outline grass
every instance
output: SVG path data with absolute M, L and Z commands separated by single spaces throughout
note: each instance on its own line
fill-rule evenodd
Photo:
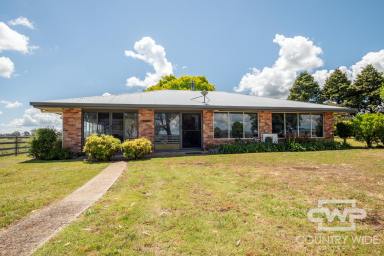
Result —
M 0 229 L 5 227 L 27 215 L 29 213 L 65 196 L 83 184 L 107 165 L 106 163 L 90 164 L 79 161 L 35 161 L 24 155 L 18 156 L 0 157 Z
M 380 149 L 357 149 L 340 151 L 264 153 L 229 155 L 213 155 L 161 158 L 130 162 L 128 169 L 102 200 L 84 213 L 79 220 L 70 225 L 44 246 L 35 255 L 384 255 L 384 151 Z M 309 208 L 317 207 L 317 199 L 357 199 L 357 207 L 364 208 L 369 216 L 363 221 L 357 221 L 357 231 L 346 233 L 331 233 L 317 232 L 315 223 L 308 222 L 306 215 Z M 298 240 L 297 236 L 327 236 L 340 235 L 350 237 L 344 245 L 318 244 Z M 380 244 L 353 244 L 351 237 L 362 236 L 376 236 Z
M 351 138 L 349 138 L 348 137 L 347 142 L 352 148 L 367 148 L 367 144 L 365 142 L 356 140 L 357 139 Z M 375 142 L 373 142 L 372 145 L 373 149 L 375 147 L 381 147 L 383 146 Z M 339 137 L 335 137 L 335 141 L 342 142 L 344 141 Z

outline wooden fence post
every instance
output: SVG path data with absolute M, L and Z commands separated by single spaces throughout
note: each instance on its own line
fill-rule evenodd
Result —
M 18 137 L 16 134 L 15 139 L 15 156 L 19 155 L 18 154 Z

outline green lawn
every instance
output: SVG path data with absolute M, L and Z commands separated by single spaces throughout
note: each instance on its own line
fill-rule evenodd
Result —
M 83 184 L 103 169 L 107 164 L 103 163 L 97 164 L 90 164 L 79 161 L 33 161 L 25 155 L 16 156 L 0 157 L 0 229 L 18 220 L 34 210 L 42 207 L 58 199 L 62 198 Z
M 384 255 L 384 151 L 380 149 L 364 150 L 355 150 L 290 153 L 266 153 L 227 155 L 214 155 L 161 158 L 139 161 L 129 162 L 128 170 L 100 201 L 43 247 L 35 253 L 39 255 L 297 255 Z M 357 232 L 331 233 L 317 232 L 314 223 L 308 222 L 306 214 L 309 209 L 317 206 L 317 199 L 356 199 L 358 207 L 364 208 L 369 216 L 363 221 L 357 221 Z M 371 245 L 353 244 L 349 238 L 345 245 L 322 244 L 318 245 L 300 240 L 300 236 L 314 236 L 316 235 L 369 236 L 376 236 L 380 244 Z

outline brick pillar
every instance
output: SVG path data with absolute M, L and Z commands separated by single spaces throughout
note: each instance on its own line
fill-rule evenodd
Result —
M 262 134 L 271 133 L 272 133 L 272 113 L 267 111 L 262 111 L 260 112 L 259 113 L 259 136 L 261 139 Z
M 202 130 L 203 128 L 203 148 L 206 148 L 208 145 L 213 143 L 214 141 L 213 122 L 213 111 L 211 110 L 203 110 L 203 118 L 202 116 L 203 125 Z
M 327 139 L 333 139 L 334 121 L 334 116 L 332 112 L 325 112 L 324 115 L 324 137 Z
M 79 108 L 67 108 L 63 110 L 63 147 L 66 148 L 70 149 L 72 152 L 77 153 L 81 152 L 82 148 L 81 149 L 82 129 L 82 110 Z
M 145 137 L 152 141 L 153 144 L 154 142 L 154 111 L 151 109 L 139 109 L 138 113 L 139 131 L 139 137 Z

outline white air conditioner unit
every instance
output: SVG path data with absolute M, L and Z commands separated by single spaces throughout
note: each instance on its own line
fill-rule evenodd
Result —
M 276 143 L 274 144 L 278 143 L 278 135 L 276 134 L 262 134 L 262 142 L 266 142 L 267 138 L 271 138 L 272 143 Z

